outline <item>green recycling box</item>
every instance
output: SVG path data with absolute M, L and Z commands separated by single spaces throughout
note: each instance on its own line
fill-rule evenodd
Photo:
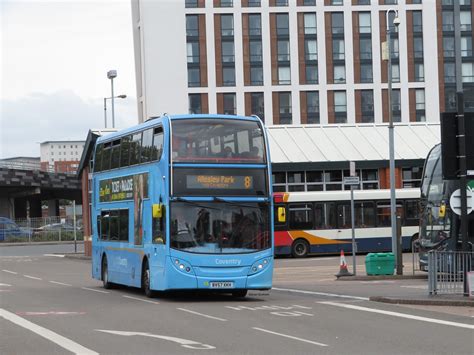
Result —
M 395 258 L 393 253 L 370 253 L 366 255 L 365 263 L 367 275 L 393 275 L 395 267 Z

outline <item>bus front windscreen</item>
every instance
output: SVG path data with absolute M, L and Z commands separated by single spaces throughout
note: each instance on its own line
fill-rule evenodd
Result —
M 265 203 L 242 203 L 212 202 L 174 202 L 171 206 L 170 240 L 171 248 L 194 253 L 213 254 L 225 254 L 248 253 L 270 248 L 271 244 L 269 218 L 269 205 Z
M 172 158 L 174 162 L 225 163 L 265 163 L 265 151 L 263 131 L 258 121 L 253 121 L 232 119 L 218 120 L 199 118 L 190 119 L 176 120 L 172 121 Z

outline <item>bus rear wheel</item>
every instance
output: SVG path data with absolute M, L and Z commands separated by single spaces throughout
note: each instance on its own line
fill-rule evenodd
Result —
M 102 260 L 102 266 L 101 271 L 102 275 L 101 276 L 103 284 L 103 287 L 106 289 L 110 289 L 112 288 L 112 284 L 109 280 L 108 275 L 108 267 L 107 258 L 105 255 Z
M 307 256 L 309 252 L 309 244 L 306 240 L 302 239 L 297 239 L 299 240 L 294 241 L 292 245 L 292 250 L 291 252 L 293 257 L 298 258 L 302 258 Z
M 150 271 L 149 266 L 147 261 L 145 261 L 145 262 L 142 273 L 142 287 L 144 291 L 145 296 L 149 298 L 153 298 L 155 296 L 155 292 L 150 288 Z

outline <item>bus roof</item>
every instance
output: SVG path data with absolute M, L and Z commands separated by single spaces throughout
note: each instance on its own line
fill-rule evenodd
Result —
M 309 202 L 332 201 L 346 201 L 350 200 L 350 190 L 339 191 L 322 191 L 300 192 L 278 192 L 274 193 L 274 199 L 276 203 L 283 202 Z M 390 198 L 390 189 L 382 189 L 380 190 L 354 190 L 354 200 L 386 200 Z M 420 189 L 417 188 L 396 189 L 396 198 L 401 199 L 418 199 L 420 196 Z
M 197 114 L 175 115 L 166 115 L 166 114 L 162 116 L 152 117 L 143 123 L 109 134 L 103 136 L 98 138 L 97 143 L 105 142 L 110 141 L 128 134 L 130 134 L 136 131 L 145 129 L 149 127 L 152 127 L 166 120 L 197 119 L 201 118 L 210 119 L 229 119 L 240 120 L 255 121 L 259 121 L 259 117 L 255 116 L 225 115 L 223 114 Z

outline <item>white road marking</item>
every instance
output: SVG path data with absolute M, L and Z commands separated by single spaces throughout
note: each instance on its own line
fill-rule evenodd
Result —
M 402 313 L 371 308 L 333 302 L 319 302 L 317 303 L 328 305 L 350 309 L 382 314 L 398 317 L 422 321 L 432 323 L 457 327 L 469 329 L 474 329 L 474 325 L 464 324 L 466 323 L 460 323 L 431 318 L 424 317 L 418 316 Z
M 12 322 L 33 332 L 62 347 L 63 348 L 76 354 L 98 354 L 98 353 L 79 344 L 48 329 L 42 327 L 14 314 L 3 309 L 0 309 L 0 314 L 3 318 Z
M 272 290 L 279 291 L 289 292 L 305 294 L 317 295 L 322 296 L 335 297 L 352 299 L 363 300 L 369 300 L 369 298 L 365 297 L 354 296 L 339 294 L 327 293 L 311 291 L 303 290 L 292 289 L 276 288 L 272 288 Z
M 13 285 L 8 284 L 0 283 L 0 287 L 4 287 L 3 286 L 7 287 L 11 287 Z
M 182 308 L 176 308 L 179 310 L 190 313 L 201 316 L 212 319 L 222 321 L 228 321 L 225 319 L 216 317 L 204 314 L 190 310 Z
M 42 280 L 42 278 L 37 277 L 29 275 L 23 275 L 24 277 L 37 280 Z
M 402 288 L 406 288 L 421 289 L 428 289 L 428 286 L 426 285 L 415 285 L 411 286 L 399 286 Z
M 64 258 L 66 256 L 62 254 L 44 254 L 44 256 L 56 257 L 60 258 Z
M 50 283 L 66 286 L 71 286 L 73 285 L 65 283 L 54 281 L 49 281 Z
M 3 269 L 2 271 L 7 273 L 14 274 L 15 274 L 15 275 L 19 273 L 12 271 Z
M 80 288 L 82 289 L 92 291 L 100 293 L 104 293 L 106 294 L 110 292 L 106 291 L 100 290 L 84 287 Z
M 268 333 L 284 337 L 300 341 L 324 347 L 326 347 L 329 345 L 321 343 L 305 339 L 292 336 L 280 333 L 279 333 L 264 329 L 255 327 L 253 327 L 253 329 Z
M 396 282 L 392 280 L 374 280 L 372 281 L 361 281 L 362 284 L 392 284 Z
M 161 339 L 174 342 L 179 344 L 183 347 L 191 349 L 206 350 L 215 349 L 215 347 L 210 345 L 190 340 L 175 337 L 159 335 L 149 333 L 141 332 L 118 331 L 110 330 L 106 330 L 94 329 L 97 331 L 116 335 L 129 336 L 142 336 Z
M 122 296 L 125 298 L 126 298 L 140 301 L 153 304 L 159 304 L 159 302 L 149 300 L 136 297 L 129 296 L 125 295 Z
M 83 315 L 87 313 L 83 312 L 78 312 L 58 311 L 46 311 L 44 312 L 18 312 L 17 315 L 29 316 L 33 316 L 52 315 Z

